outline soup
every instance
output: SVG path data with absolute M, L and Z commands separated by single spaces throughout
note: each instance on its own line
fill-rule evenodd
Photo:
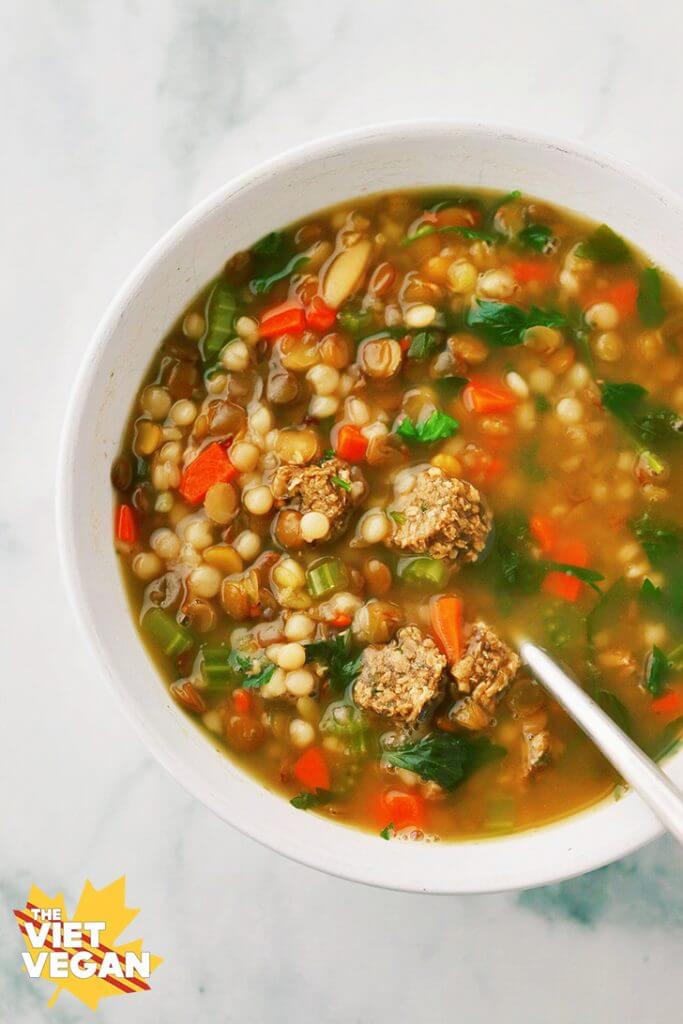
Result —
M 678 287 L 609 228 L 518 193 L 442 190 L 373 196 L 316 214 L 237 253 L 164 339 L 143 382 L 113 470 L 116 544 L 135 619 L 173 699 L 240 766 L 299 808 L 394 839 L 431 841 L 489 836 L 550 822 L 621 790 L 611 767 L 520 664 L 514 645 L 521 635 L 535 639 L 567 663 L 604 709 L 654 757 L 675 747 L 683 722 L 683 524 L 680 508 L 683 414 L 683 305 Z

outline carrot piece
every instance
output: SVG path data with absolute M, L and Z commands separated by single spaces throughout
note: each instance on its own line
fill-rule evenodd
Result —
M 322 789 L 327 791 L 330 787 L 330 774 L 328 765 L 321 750 L 316 747 L 309 747 L 296 761 L 293 768 L 296 778 L 309 790 Z
M 342 629 L 347 627 L 351 624 L 352 618 L 348 615 L 339 613 L 341 614 L 336 615 L 334 619 L 332 619 L 330 624 L 334 627 Z
M 349 424 L 342 426 L 338 433 L 336 449 L 337 454 L 340 458 L 350 462 L 359 462 L 363 460 L 367 452 L 368 442 L 357 426 Z
M 530 524 L 530 530 L 533 536 L 539 544 L 543 553 L 548 553 L 553 550 L 558 541 L 556 526 L 555 522 L 548 517 L 539 516 L 531 517 Z
M 421 827 L 424 823 L 425 817 L 425 801 L 420 795 L 398 790 L 389 790 L 382 793 L 377 802 L 376 811 L 379 824 L 383 827 L 392 823 L 397 830 L 409 826 Z
M 316 331 L 325 331 L 332 327 L 335 322 L 337 314 L 336 310 L 327 305 L 320 296 L 316 295 L 311 302 L 305 313 L 305 318 L 307 326 Z
M 128 504 L 122 504 L 119 508 L 117 514 L 115 532 L 117 540 L 123 543 L 132 544 L 137 540 L 138 534 L 138 526 L 134 511 Z
M 634 315 L 636 311 L 639 287 L 637 282 L 633 279 L 628 279 L 616 283 L 608 288 L 600 291 L 591 293 L 583 305 L 587 308 L 601 302 L 608 302 L 616 307 L 621 317 L 625 318 Z
M 679 713 L 683 708 L 683 699 L 680 693 L 674 690 L 670 690 L 662 696 L 652 701 L 650 707 L 658 715 L 672 716 Z
M 238 688 L 233 691 L 233 703 L 236 713 L 240 715 L 249 715 L 252 709 L 252 696 L 248 691 L 242 688 Z
M 543 590 L 552 595 L 574 603 L 578 598 L 584 585 L 582 581 L 574 577 L 558 571 L 551 571 L 545 577 L 543 583 Z M 578 567 L 585 567 L 588 563 L 588 551 L 584 543 L 575 539 L 554 544 L 551 552 L 553 560 Z
M 479 414 L 486 414 L 496 412 L 504 412 L 512 410 L 518 404 L 518 398 L 510 389 L 502 385 L 482 379 L 472 379 L 465 387 L 462 394 L 463 402 L 468 412 Z
M 478 487 L 486 487 L 494 482 L 506 469 L 506 462 L 497 456 L 479 449 L 476 453 L 469 453 L 463 464 L 462 475 Z
M 430 614 L 432 631 L 438 646 L 447 657 L 450 664 L 454 664 L 460 659 L 462 648 L 463 602 L 457 595 L 446 594 L 437 597 L 431 601 Z
M 306 318 L 303 306 L 296 302 L 286 301 L 265 311 L 262 315 L 260 325 L 260 334 L 262 338 L 271 338 L 286 333 L 298 334 L 304 331 L 306 324 Z
M 208 447 L 204 448 L 182 473 L 179 490 L 182 497 L 191 504 L 198 504 L 203 501 L 209 488 L 217 483 L 230 481 L 237 475 L 237 471 L 232 465 L 223 447 L 218 442 L 213 442 Z
M 515 280 L 523 284 L 534 282 L 542 284 L 550 284 L 554 279 L 555 273 L 555 269 L 552 263 L 541 260 L 522 260 L 514 263 L 511 268 Z

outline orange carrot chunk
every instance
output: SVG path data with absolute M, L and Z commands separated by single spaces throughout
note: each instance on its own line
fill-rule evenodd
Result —
M 679 714 L 683 709 L 683 699 L 680 693 L 671 689 L 670 691 L 652 701 L 651 708 L 656 714 L 666 716 L 673 716 Z
M 586 308 L 599 303 L 607 302 L 615 306 L 623 319 L 635 314 L 637 306 L 638 290 L 638 282 L 632 279 L 628 279 L 617 283 L 605 289 L 591 293 L 584 304 Z
M 410 826 L 422 827 L 425 819 L 425 803 L 423 798 L 417 794 L 396 790 L 388 790 L 380 795 L 376 808 L 378 823 L 383 827 L 392 823 L 397 830 Z
M 553 263 L 541 260 L 522 260 L 514 263 L 511 268 L 513 275 L 518 282 L 524 284 L 534 282 L 542 284 L 549 284 L 554 280 L 555 270 Z
M 261 317 L 260 328 L 260 334 L 262 338 L 271 338 L 286 333 L 297 334 L 303 332 L 306 326 L 306 317 L 304 309 L 298 302 L 287 301 L 263 312 Z
M 294 773 L 299 782 L 307 789 L 314 791 L 317 789 L 330 790 L 330 774 L 328 765 L 321 750 L 316 747 L 310 747 L 300 756 L 294 765 Z
M 138 534 L 138 530 L 137 521 L 133 509 L 128 504 L 122 504 L 118 510 L 116 518 L 116 536 L 117 540 L 123 543 L 132 544 L 137 540 Z
M 307 326 L 316 331 L 325 331 L 332 327 L 336 319 L 336 310 L 327 305 L 320 296 L 315 296 L 308 307 L 305 313 L 305 318 Z
M 530 523 L 530 531 L 544 553 L 548 553 L 553 550 L 558 541 L 556 526 L 555 522 L 548 517 L 536 516 L 531 518 Z
M 485 414 L 511 411 L 518 404 L 518 399 L 514 392 L 505 386 L 482 379 L 472 379 L 464 389 L 462 394 L 463 402 L 467 411 L 477 414 Z
M 252 696 L 248 691 L 242 688 L 238 688 L 233 691 L 233 703 L 236 713 L 240 715 L 250 715 L 252 708 Z
M 179 490 L 182 497 L 191 504 L 198 504 L 203 501 L 209 488 L 215 484 L 232 480 L 237 474 L 237 470 L 233 467 L 223 447 L 218 442 L 213 442 L 208 447 L 204 448 L 182 473 Z
M 545 577 L 543 583 L 543 590 L 547 593 L 570 602 L 576 602 L 584 586 L 583 582 L 575 577 L 559 571 L 551 571 Z M 586 567 L 588 563 L 588 550 L 582 542 L 577 540 L 568 540 L 554 545 L 550 553 L 554 561 L 579 567 Z
M 448 659 L 450 664 L 455 664 L 460 658 L 462 650 L 463 616 L 463 602 L 457 595 L 446 594 L 437 597 L 432 600 L 430 608 L 431 626 L 437 644 Z
M 367 452 L 368 441 L 356 425 L 346 424 L 339 430 L 336 449 L 337 455 L 342 459 L 349 462 L 360 462 L 364 459 Z

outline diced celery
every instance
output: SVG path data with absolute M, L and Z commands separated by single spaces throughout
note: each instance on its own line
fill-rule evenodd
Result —
M 190 630 L 180 624 L 167 612 L 159 608 L 151 608 L 144 616 L 142 620 L 142 626 L 156 645 L 168 656 L 175 657 L 194 647 L 194 637 Z
M 212 689 L 222 689 L 237 681 L 237 675 L 233 664 L 230 659 L 231 650 L 228 646 L 214 645 L 205 645 L 202 649 L 202 657 L 201 670 L 202 676 L 207 686 Z
M 316 565 L 308 569 L 306 574 L 307 580 L 307 589 L 312 597 L 322 597 L 330 594 L 346 585 L 346 574 L 342 564 L 338 559 L 330 559 L 330 560 Z
M 443 562 L 428 556 L 419 556 L 415 558 L 401 559 L 398 566 L 398 575 L 403 581 L 436 586 L 440 586 L 444 583 L 447 572 Z
M 237 308 L 237 298 L 234 289 L 225 282 L 219 281 L 213 289 L 208 299 L 206 313 L 207 329 L 202 342 L 202 356 L 205 363 L 209 364 L 214 363 L 225 344 L 233 333 L 234 320 Z

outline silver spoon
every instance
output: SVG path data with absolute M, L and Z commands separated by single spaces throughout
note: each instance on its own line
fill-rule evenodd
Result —
M 519 644 L 520 655 L 535 676 L 591 739 L 624 779 L 643 800 L 678 841 L 683 845 L 683 795 L 657 766 L 614 722 L 590 696 L 562 669 L 544 649 L 528 641 Z

